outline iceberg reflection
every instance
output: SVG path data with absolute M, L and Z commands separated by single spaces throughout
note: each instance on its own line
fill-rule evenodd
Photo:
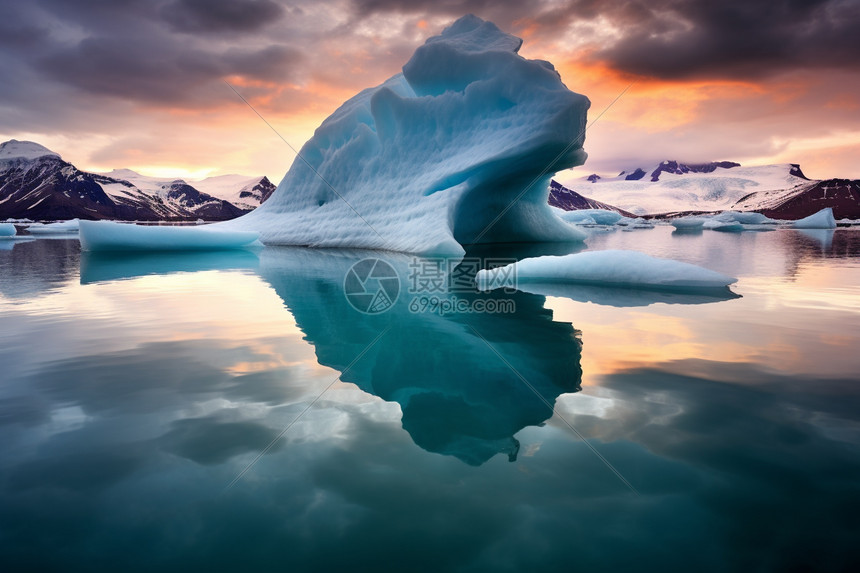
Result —
M 181 272 L 196 272 L 214 270 L 255 270 L 259 264 L 259 258 L 253 250 L 229 250 L 225 251 L 199 252 L 190 251 L 132 252 L 81 252 L 81 284 L 136 278 L 149 275 L 163 275 Z
M 559 297 L 566 298 L 579 302 L 588 302 L 600 305 L 623 308 L 628 307 L 643 307 L 658 303 L 691 305 L 712 303 L 741 298 L 741 295 L 735 293 L 726 287 L 693 290 L 689 292 L 677 291 L 666 291 L 606 286 L 553 283 L 526 283 L 517 285 L 518 290 L 546 297 Z
M 313 344 L 319 363 L 342 372 L 341 379 L 387 401 L 400 403 L 403 426 L 416 444 L 426 450 L 456 457 L 469 464 L 480 465 L 500 452 L 515 460 L 520 446 L 514 435 L 526 426 L 539 425 L 552 416 L 551 406 L 560 394 L 580 390 L 580 335 L 571 324 L 553 321 L 551 312 L 543 307 L 545 298 L 526 293 L 465 293 L 457 296 L 464 301 L 511 299 L 513 312 L 483 313 L 448 313 L 417 311 L 408 292 L 409 265 L 417 259 L 408 255 L 362 251 L 327 251 L 269 247 L 261 253 L 260 274 L 282 298 L 309 342 Z M 404 291 L 386 312 L 374 315 L 364 314 L 352 307 L 343 293 L 344 278 L 353 264 L 369 257 L 379 257 L 397 271 Z

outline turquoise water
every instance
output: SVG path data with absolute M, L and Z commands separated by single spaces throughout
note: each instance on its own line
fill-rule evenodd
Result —
M 460 312 L 414 302 L 424 296 L 450 302 L 451 294 L 409 293 L 415 259 L 399 254 L 268 248 L 258 252 L 122 256 L 81 255 L 77 240 L 44 239 L 0 245 L 0 560 L 3 570 L 416 571 L 509 571 L 636 570 L 683 571 L 857 570 L 860 477 L 860 231 L 681 234 L 658 229 L 593 234 L 589 249 L 627 248 L 702 265 L 740 278 L 731 291 L 715 297 L 602 289 L 458 294 Z M 353 263 L 369 257 L 383 260 L 395 271 L 401 288 L 392 306 L 376 314 L 358 313 L 344 294 L 344 280 Z M 520 246 L 469 253 L 480 258 L 571 251 L 575 246 Z

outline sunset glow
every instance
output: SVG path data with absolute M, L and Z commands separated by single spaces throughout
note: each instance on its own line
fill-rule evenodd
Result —
M 0 70 L 19 81 L 4 83 L 0 120 L 0 137 L 38 140 L 83 169 L 129 168 L 152 175 L 190 178 L 228 173 L 264 174 L 277 183 L 295 158 L 278 134 L 298 149 L 321 121 L 350 96 L 399 72 L 415 48 L 464 13 L 472 12 L 525 39 L 521 55 L 553 62 L 568 87 L 592 99 L 589 121 L 606 112 L 589 130 L 585 147 L 590 160 L 576 172 L 610 172 L 671 158 L 686 161 L 732 160 L 747 164 L 799 162 L 809 177 L 860 177 L 860 95 L 855 44 L 836 41 L 847 30 L 857 9 L 832 1 L 818 7 L 791 7 L 776 15 L 763 6 L 745 10 L 730 3 L 718 11 L 700 10 L 696 1 L 635 7 L 619 1 L 586 8 L 572 3 L 482 4 L 469 2 L 424 6 L 394 2 L 368 4 L 357 0 L 345 3 L 300 3 L 247 2 L 243 18 L 221 21 L 194 2 L 166 2 L 157 14 L 135 7 L 106 9 L 95 3 L 72 12 L 38 4 L 16 7 L 8 17 L 22 29 L 38 30 L 43 39 L 22 56 L 12 40 L 0 55 Z M 805 21 L 806 44 L 793 45 L 792 26 Z M 744 26 L 760 26 L 760 31 L 740 41 Z M 226 83 L 230 83 L 255 109 L 244 104 Z M 629 90 L 607 111 L 607 106 L 629 85 Z M 772 45 L 755 37 L 771 37 Z

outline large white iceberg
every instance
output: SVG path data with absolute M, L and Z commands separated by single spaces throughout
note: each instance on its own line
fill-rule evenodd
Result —
M 476 282 L 481 290 L 516 287 L 519 283 L 566 283 L 666 290 L 710 289 L 724 287 L 734 283 L 737 279 L 689 263 L 653 257 L 637 251 L 607 250 L 603 251 L 592 251 L 562 256 L 547 256 L 524 259 L 506 266 L 488 270 L 482 270 L 477 273 Z
M 245 248 L 259 245 L 257 233 L 216 229 L 211 226 L 182 227 L 178 226 L 148 226 L 101 221 L 80 221 L 80 238 L 82 250 L 91 252 L 116 251 L 178 251 L 182 250 L 199 251 Z
M 495 25 L 470 15 L 462 18 L 418 48 L 401 72 L 375 88 L 361 91 L 328 117 L 305 145 L 273 195 L 255 211 L 217 227 L 258 231 L 264 244 L 373 248 L 416 253 L 463 254 L 462 244 L 521 241 L 581 241 L 585 234 L 554 216 L 547 204 L 549 179 L 556 171 L 582 164 L 587 156 L 582 148 L 589 99 L 566 88 L 551 63 L 523 58 L 516 53 L 523 41 L 500 31 Z
M 812 215 L 794 222 L 792 226 L 798 229 L 834 229 L 837 227 L 832 208 L 825 208 Z

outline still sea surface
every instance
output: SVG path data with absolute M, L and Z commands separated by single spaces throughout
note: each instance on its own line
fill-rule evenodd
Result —
M 598 232 L 588 240 L 588 249 L 632 249 L 701 265 L 739 278 L 728 293 L 707 296 L 552 285 L 488 293 L 451 292 L 453 266 L 442 285 L 429 275 L 434 262 L 396 254 L 284 248 L 204 254 L 82 255 L 77 240 L 4 241 L 0 246 L 0 565 L 2 571 L 860 571 L 860 229 L 680 234 L 660 225 L 653 230 Z M 377 257 L 393 269 L 399 290 L 372 314 L 359 312 L 344 293 L 345 279 L 356 261 Z M 572 252 L 577 246 L 511 246 L 469 253 L 479 258 Z M 457 313 L 441 306 L 452 299 L 462 301 Z

